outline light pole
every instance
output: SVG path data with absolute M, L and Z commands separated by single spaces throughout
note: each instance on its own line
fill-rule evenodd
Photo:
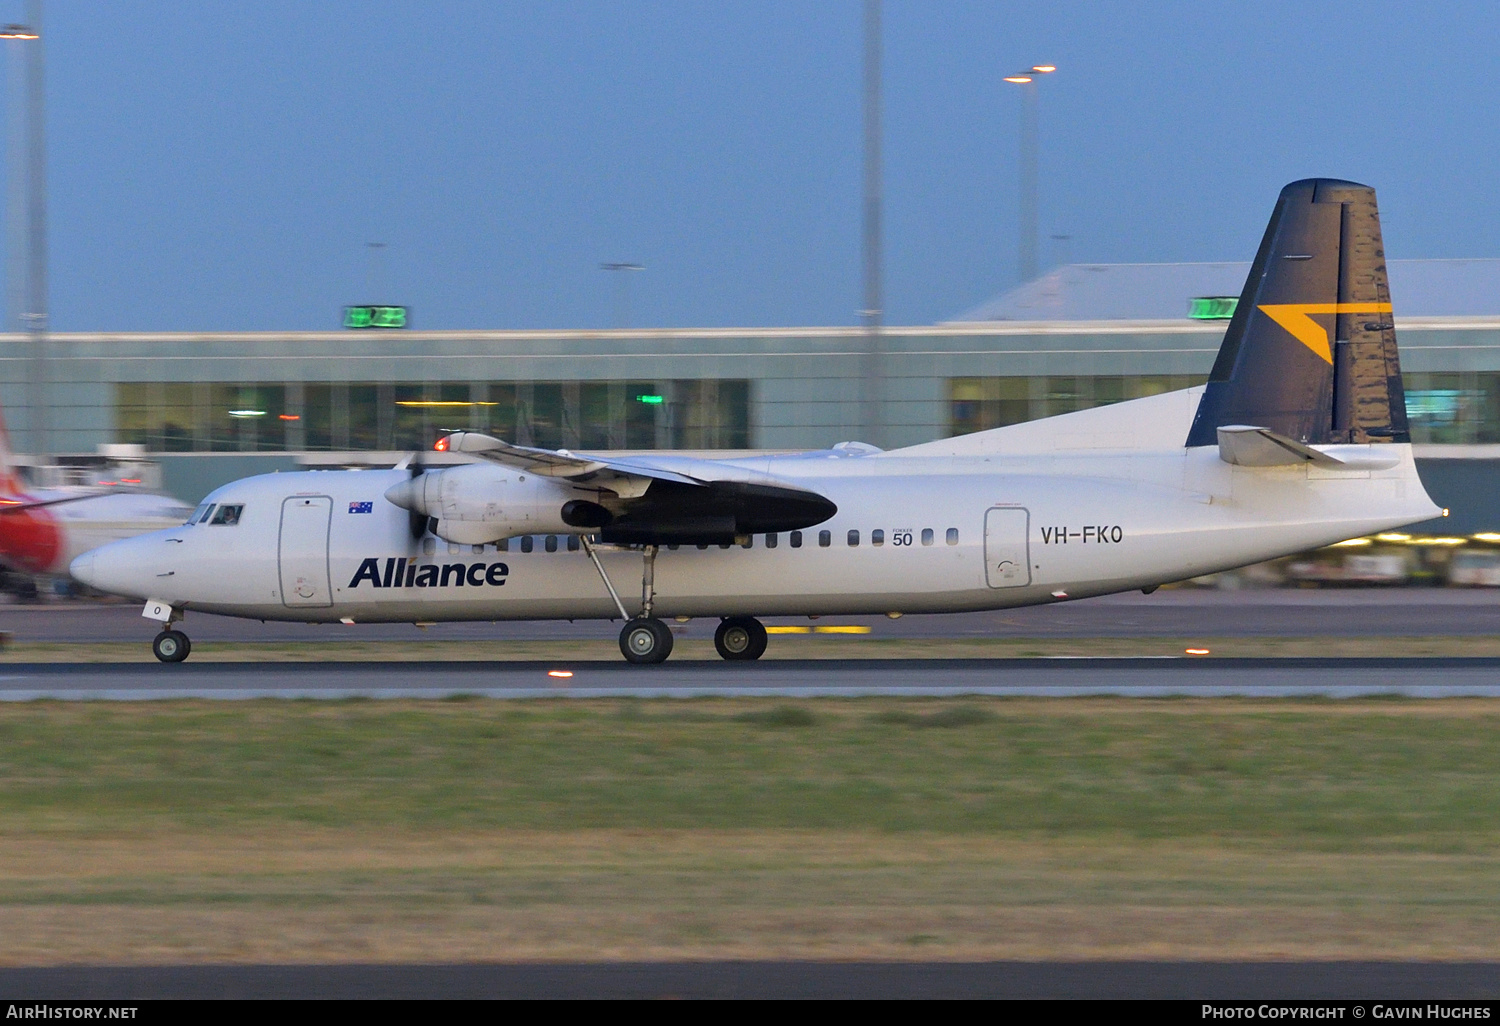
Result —
M 616 279 L 615 328 L 628 328 L 630 319 L 628 273 L 645 271 L 644 265 L 627 262 L 607 262 L 599 264 L 600 269 L 614 274 Z
M 1039 64 L 1028 70 L 1005 78 L 1006 82 L 1021 85 L 1023 93 L 1020 150 L 1020 231 L 1018 261 L 1018 273 L 1022 283 L 1033 280 L 1038 274 L 1038 124 L 1037 78 L 1055 71 L 1055 65 Z
M 860 357 L 859 437 L 868 443 L 879 445 L 884 439 L 882 332 L 884 318 L 882 280 L 882 127 L 881 72 L 882 38 L 880 0 L 865 0 L 864 23 L 863 112 L 864 116 L 863 209 L 862 241 L 864 300 L 861 315 L 864 331 L 864 343 Z
M 379 293 L 383 291 L 384 275 L 380 273 L 383 253 L 387 247 L 387 243 L 381 242 L 366 242 L 365 246 L 368 254 L 367 271 L 367 302 L 373 305 L 389 302 L 389 298 Z
M 1050 238 L 1057 246 L 1055 251 L 1058 255 L 1057 264 L 1064 266 L 1071 263 L 1071 243 L 1073 236 L 1069 234 L 1051 234 Z
M 0 39 L 10 40 L 11 107 L 8 161 L 9 246 L 7 255 L 8 319 L 12 330 L 24 331 L 29 337 L 28 397 L 30 437 L 29 446 L 35 456 L 45 459 L 48 449 L 45 386 L 47 374 L 46 349 L 48 322 L 45 127 L 44 122 L 44 71 L 41 29 L 41 0 L 28 0 L 26 7 L 27 23 L 6 25 L 0 31 Z

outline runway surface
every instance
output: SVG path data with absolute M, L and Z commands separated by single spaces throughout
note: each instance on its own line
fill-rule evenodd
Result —
M 828 617 L 816 623 L 867 626 L 874 638 L 1095 637 L 1245 637 L 1500 635 L 1500 589 L 1345 589 L 1238 591 L 1181 588 L 1144 595 L 1137 592 L 1012 610 L 944 615 L 910 615 L 894 621 L 883 617 Z M 412 640 L 540 640 L 615 639 L 620 625 L 606 621 L 534 621 L 439 624 L 422 631 L 410 624 L 311 625 L 300 623 L 263 623 L 190 612 L 183 627 L 195 641 Z M 139 604 L 58 602 L 0 607 L 0 630 L 10 632 L 14 640 L 56 642 L 149 641 L 155 626 L 141 618 Z M 685 625 L 681 637 L 711 639 L 716 619 L 698 618 Z M 811 626 L 807 618 L 767 618 L 767 624 Z
M 1030 998 L 1225 1000 L 1341 1000 L 1358 1001 L 1493 999 L 1500 995 L 1500 965 L 1489 963 L 1340 962 L 1133 962 L 849 963 L 721 962 L 477 965 L 199 966 L 0 969 L 0 1000 L 119 1000 L 242 998 L 310 999 L 645 998 L 786 998 L 851 999 Z
M 964 695 L 1057 697 L 1103 695 L 1146 698 L 1247 696 L 1349 698 L 1384 695 L 1418 698 L 1500 697 L 1500 658 L 1293 658 L 1193 658 L 854 660 L 790 660 L 744 664 L 716 661 L 678 661 L 656 666 L 636 666 L 621 662 L 454 662 L 432 663 L 304 662 L 147 664 L 10 664 L 0 668 L 0 700 L 71 699 L 75 700 L 252 699 L 446 698 L 469 696 L 505 699 L 562 698 L 959 696 Z

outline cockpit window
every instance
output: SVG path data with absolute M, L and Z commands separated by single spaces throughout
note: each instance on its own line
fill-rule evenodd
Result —
M 222 504 L 217 509 L 209 522 L 212 525 L 234 526 L 239 523 L 244 504 Z
M 193 525 L 201 522 L 212 508 L 213 504 L 204 502 L 198 505 L 192 512 L 184 524 L 188 525 Z

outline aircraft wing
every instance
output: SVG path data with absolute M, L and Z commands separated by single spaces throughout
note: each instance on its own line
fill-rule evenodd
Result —
M 20 512 L 90 499 L 113 493 L 106 490 L 92 490 L 84 492 L 46 499 L 14 498 L 10 497 L 0 498 L 0 515 Z
M 480 459 L 565 483 L 579 499 L 564 504 L 562 518 L 569 526 L 598 529 L 602 541 L 632 544 L 727 543 L 750 534 L 800 529 L 827 520 L 838 508 L 828 497 L 739 463 L 672 455 L 634 455 L 624 458 L 518 446 L 476 432 L 452 432 L 439 441 L 437 449 L 474 455 Z M 395 504 L 419 512 L 448 507 L 428 496 L 435 487 L 442 494 L 445 480 L 459 488 L 463 468 L 447 468 L 395 486 L 385 494 Z M 586 502 L 579 493 L 593 493 Z
M 704 486 L 714 482 L 760 483 L 780 486 L 784 484 L 780 479 L 738 465 L 694 457 L 641 455 L 619 458 L 519 446 L 477 432 L 457 431 L 439 440 L 437 447 L 440 451 L 467 453 L 497 463 L 540 475 L 577 481 L 592 481 L 599 477 L 621 476 L 674 482 L 678 484 Z

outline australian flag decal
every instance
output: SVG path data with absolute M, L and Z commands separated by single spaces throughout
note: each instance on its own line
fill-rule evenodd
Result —
M 373 501 L 364 501 L 362 502 L 351 502 L 347 511 L 351 514 L 369 514 L 373 512 Z

